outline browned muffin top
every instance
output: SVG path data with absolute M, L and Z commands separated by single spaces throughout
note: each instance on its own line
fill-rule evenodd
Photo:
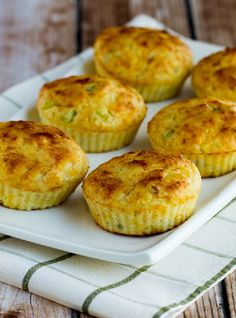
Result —
M 172 204 L 180 204 L 195 196 L 199 190 L 201 182 L 198 170 L 194 164 L 181 156 L 166 156 L 153 151 L 140 151 L 136 152 L 130 152 L 114 158 L 107 162 L 101 165 L 96 169 L 84 180 L 83 189 L 86 197 L 92 199 L 101 204 L 105 202 L 106 206 L 117 207 L 128 210 L 132 207 L 132 210 L 137 207 L 137 212 L 150 207 L 157 207 L 161 203 L 165 205 L 165 202 L 172 202 Z M 96 192 L 96 197 L 93 196 Z
M 81 174 L 88 168 L 87 160 L 81 148 L 69 137 L 60 130 L 56 128 L 29 121 L 11 121 L 0 123 L 0 182 L 5 182 L 13 187 L 28 191 L 37 191 L 42 192 L 51 191 L 60 187 L 69 179 L 78 178 L 78 172 L 81 168 Z

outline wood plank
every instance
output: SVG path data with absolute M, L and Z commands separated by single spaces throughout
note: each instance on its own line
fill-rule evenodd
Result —
M 232 318 L 236 318 L 236 271 L 235 271 L 227 277 L 226 278 L 224 282 L 225 284 L 227 299 L 229 306 L 230 317 Z
M 142 13 L 155 17 L 180 33 L 185 35 L 189 35 L 186 9 L 185 10 L 184 0 L 151 0 L 147 1 L 143 0 L 98 0 L 96 1 L 83 1 L 82 3 L 81 14 L 83 18 L 82 25 L 82 48 L 84 49 L 89 46 L 92 46 L 98 34 L 106 27 L 117 25 L 121 25 L 127 22 L 135 16 Z
M 74 54 L 76 50 L 76 0 L 53 0 L 49 1 L 45 0 L 36 1 L 26 0 L 17 1 L 13 0 L 0 0 L 0 50 L 1 54 L 0 59 L 0 91 L 2 91 L 11 85 L 34 75 L 58 64 L 65 60 Z
M 0 316 L 5 318 L 9 317 L 17 317 L 21 318 L 25 317 L 30 318 L 30 317 L 39 318 L 43 317 L 58 318 L 69 318 L 73 315 L 71 309 L 65 307 L 43 298 L 21 290 L 12 286 L 0 283 Z
M 94 318 L 94 316 L 88 315 L 81 313 L 80 314 L 80 318 Z
M 177 318 L 228 318 L 223 307 L 224 305 L 223 295 L 222 290 L 221 284 L 219 284 L 214 287 L 207 293 L 205 294 L 187 308 L 184 312 L 177 316 Z
M 171 28 L 173 28 L 177 32 L 184 35 L 189 36 L 189 29 L 185 4 L 185 0 L 151 0 L 147 1 L 143 0 L 129 0 L 129 16 L 130 18 L 142 13 L 147 14 L 156 18 L 160 21 L 164 23 Z
M 95 1 L 82 1 L 81 14 L 83 19 L 82 22 L 82 50 L 89 46 L 93 45 L 94 41 L 96 37 L 104 28 L 115 25 L 121 25 L 125 23 L 129 20 L 128 7 L 128 0 L 97 0 Z
M 223 0 L 225 1 L 217 0 L 201 0 L 197 1 L 193 0 L 188 0 L 192 2 L 191 3 L 197 37 L 199 39 L 205 41 L 223 45 L 226 46 L 236 46 L 236 23 L 235 25 L 236 17 L 236 0 Z

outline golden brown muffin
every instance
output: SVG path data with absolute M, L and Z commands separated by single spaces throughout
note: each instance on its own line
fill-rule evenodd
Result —
M 148 125 L 148 132 L 151 143 L 154 149 L 159 152 L 167 154 L 181 154 L 194 161 L 203 177 L 214 176 L 218 176 L 236 169 L 236 103 L 225 100 L 221 100 L 214 97 L 207 97 L 205 98 L 196 98 L 179 101 L 164 108 L 154 116 Z
M 184 81 L 189 74 L 192 64 L 192 53 L 188 47 L 178 38 L 163 31 L 153 29 L 123 26 L 125 27 L 114 27 L 106 29 L 97 37 L 94 47 L 95 51 L 95 64 L 97 73 L 101 75 L 116 78 L 136 88 L 147 102 L 155 101 L 159 101 L 171 98 L 178 94 Z
M 123 154 L 122 156 L 116 157 L 101 165 L 87 176 L 83 183 L 83 192 L 93 218 L 98 225 L 108 231 L 122 234 L 135 235 L 144 235 L 167 231 L 182 223 L 192 215 L 197 197 L 199 193 L 201 185 L 201 178 L 198 170 L 192 162 L 180 156 L 166 156 L 153 151 L 140 151 Z
M 42 209 L 57 205 L 65 200 L 75 189 L 84 177 L 88 169 L 88 165 L 86 157 L 82 150 L 72 139 L 56 128 L 29 121 L 11 121 L 0 123 L 0 203 L 5 206 L 14 209 L 25 210 Z
M 198 96 L 202 97 L 205 96 L 213 96 L 217 97 L 231 100 L 236 102 L 236 48 L 228 49 L 228 48 L 224 50 L 211 55 L 203 59 L 193 68 L 192 77 L 192 82 L 193 88 Z
M 66 78 L 60 79 L 44 85 L 41 89 L 37 103 L 37 106 L 42 122 L 59 128 L 66 132 L 77 141 L 86 152 L 102 152 L 117 149 L 129 144 L 133 139 L 146 113 L 146 107 L 142 98 L 137 91 L 115 80 L 101 77 L 96 75 L 83 75 L 81 76 L 73 76 Z

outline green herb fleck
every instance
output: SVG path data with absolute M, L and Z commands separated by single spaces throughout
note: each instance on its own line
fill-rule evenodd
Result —
M 101 111 L 96 111 L 96 115 L 100 117 L 102 120 L 107 121 L 109 117 L 108 114 L 105 113 Z
M 76 115 L 78 113 L 74 110 L 70 110 L 68 111 L 67 111 L 63 117 L 63 120 L 67 123 L 71 123 Z
M 54 103 L 50 101 L 46 101 L 42 107 L 42 109 L 48 109 L 56 106 Z
M 119 230 L 123 230 L 123 225 L 119 223 L 118 222 L 117 227 Z
M 169 138 L 172 137 L 172 136 L 174 133 L 175 132 L 174 129 L 172 129 L 168 131 L 167 132 L 164 136 L 165 138 Z
M 85 88 L 87 92 L 92 93 L 93 93 L 96 87 L 96 85 L 94 84 L 89 84 L 91 85 L 87 85 Z
M 215 107 L 214 106 L 213 111 L 216 112 L 222 113 L 223 112 L 222 109 Z

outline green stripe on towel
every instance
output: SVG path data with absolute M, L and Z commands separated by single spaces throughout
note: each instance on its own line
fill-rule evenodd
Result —
M 88 314 L 89 310 L 89 307 L 93 300 L 100 294 L 105 291 L 107 291 L 114 288 L 119 287 L 128 283 L 133 280 L 141 274 L 147 270 L 151 267 L 151 265 L 149 266 L 144 266 L 140 268 L 139 268 L 130 275 L 124 279 L 115 283 L 102 287 L 97 289 L 89 295 L 88 296 L 85 300 L 82 306 L 82 312 L 86 314 Z
M 154 272 L 151 270 L 147 272 L 146 275 L 150 275 L 159 279 L 166 280 L 175 283 L 191 285 L 196 285 L 197 287 L 197 284 L 190 281 L 185 280 L 176 278 L 171 276 L 155 272 Z M 137 267 L 133 265 L 124 264 L 120 264 L 124 267 L 132 269 L 137 269 Z
M 203 248 L 190 244 L 186 243 L 183 243 L 182 245 L 189 248 L 202 252 L 207 254 L 212 255 L 223 258 L 233 259 L 235 257 L 233 256 L 232 256 L 224 254 Z
M 63 261 L 76 255 L 72 253 L 68 253 L 56 258 L 43 262 L 38 263 L 30 268 L 26 273 L 23 279 L 22 284 L 22 289 L 28 292 L 29 290 L 29 284 L 30 280 L 36 271 L 45 266 L 53 264 L 58 262 Z
M 163 307 L 155 314 L 154 314 L 153 318 L 160 318 L 163 314 L 167 312 L 173 308 L 185 305 L 193 300 L 204 292 L 208 289 L 221 278 L 223 279 L 223 277 L 232 267 L 236 265 L 236 258 L 235 258 L 229 263 L 220 271 L 214 276 L 205 283 L 197 288 L 183 300 L 177 303 L 173 303 L 167 306 Z
M 234 224 L 236 224 L 236 220 L 231 219 L 223 216 L 217 215 L 216 214 L 216 218 L 217 218 L 224 221 Z

